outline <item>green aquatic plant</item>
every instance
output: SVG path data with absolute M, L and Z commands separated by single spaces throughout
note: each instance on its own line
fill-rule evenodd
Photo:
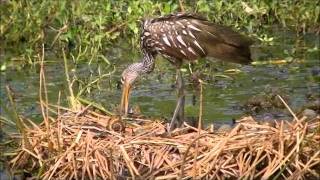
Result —
M 272 41 L 272 37 L 268 37 L 268 31 L 275 25 L 295 30 L 296 32 L 319 31 L 319 23 L 320 9 L 319 2 L 315 0 L 305 1 L 288 1 L 262 0 L 238 1 L 234 0 L 228 1 L 211 1 L 207 0 L 191 1 L 176 1 L 172 0 L 160 1 L 143 0 L 141 1 L 131 1 L 123 0 L 115 1 L 111 0 L 91 1 L 82 0 L 76 1 L 69 1 L 65 0 L 55 1 L 22 0 L 20 1 L 1 1 L 0 6 L 1 13 L 0 20 L 1 49 L 6 52 L 0 65 L 2 70 L 6 70 L 17 59 L 23 62 L 12 65 L 28 65 L 38 63 L 34 56 L 40 52 L 42 42 L 45 46 L 45 50 L 53 52 L 59 56 L 62 54 L 61 48 L 66 49 L 67 56 L 73 56 L 75 63 L 84 62 L 92 63 L 94 61 L 103 59 L 105 53 L 117 42 L 122 39 L 130 43 L 133 48 L 139 48 L 139 20 L 144 17 L 161 15 L 184 10 L 188 12 L 194 12 L 202 14 L 214 22 L 231 26 L 237 29 L 242 29 L 258 39 Z

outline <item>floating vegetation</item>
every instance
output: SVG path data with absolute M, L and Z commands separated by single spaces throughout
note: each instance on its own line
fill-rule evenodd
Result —
M 232 130 L 223 132 L 211 130 L 199 130 L 187 124 L 182 128 L 177 129 L 169 135 L 166 130 L 166 124 L 160 121 L 156 121 L 143 118 L 122 120 L 116 116 L 109 116 L 100 114 L 91 110 L 87 107 L 78 112 L 57 106 L 50 106 L 49 111 L 57 113 L 56 117 L 47 117 L 50 123 L 37 125 L 29 121 L 24 123 L 27 143 L 22 138 L 22 144 L 17 154 L 11 161 L 13 169 L 23 168 L 43 179 L 120 179 L 124 178 L 153 179 L 180 179 L 197 178 L 214 179 L 235 178 L 246 179 L 291 178 L 296 179 L 303 178 L 320 178 L 320 119 L 319 115 L 313 119 L 307 119 L 306 117 L 296 118 L 292 121 L 276 121 L 272 124 L 259 124 L 251 117 L 245 117 L 237 121 L 238 122 Z

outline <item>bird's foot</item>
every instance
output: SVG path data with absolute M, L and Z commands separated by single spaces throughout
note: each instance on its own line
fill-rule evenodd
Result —
M 178 98 L 177 104 L 172 118 L 169 126 L 168 129 L 169 132 L 173 131 L 176 128 L 181 127 L 182 123 L 183 125 L 184 119 L 184 110 L 185 96 L 183 95 Z

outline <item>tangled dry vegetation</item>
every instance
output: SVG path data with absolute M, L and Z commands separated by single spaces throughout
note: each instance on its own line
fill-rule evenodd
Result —
M 312 120 L 308 120 L 304 117 L 290 121 L 277 121 L 272 125 L 258 123 L 250 117 L 243 118 L 230 132 L 219 132 L 197 129 L 186 124 L 183 128 L 177 129 L 170 135 L 166 133 L 166 125 L 162 122 L 143 119 L 128 119 L 124 125 L 118 118 L 99 114 L 86 108 L 79 113 L 66 109 L 62 111 L 59 107 L 57 118 L 47 117 L 48 123 L 37 125 L 30 122 L 25 124 L 25 136 L 19 153 L 12 159 L 11 164 L 14 169 L 22 168 L 32 172 L 42 179 L 125 179 L 129 177 L 133 179 L 188 179 L 192 178 L 213 179 L 267 179 L 272 178 L 288 179 L 319 178 L 320 166 L 320 130 L 319 116 Z

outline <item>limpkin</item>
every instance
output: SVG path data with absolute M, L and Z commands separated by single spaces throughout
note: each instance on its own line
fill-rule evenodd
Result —
M 183 62 L 184 61 L 193 62 L 196 60 L 207 56 L 226 61 L 244 64 L 248 64 L 252 61 L 249 46 L 253 43 L 250 39 L 232 30 L 231 28 L 215 24 L 195 14 L 185 13 L 179 13 L 175 14 L 171 14 L 152 19 L 146 19 L 141 22 L 141 39 L 140 43 L 143 56 L 142 60 L 140 62 L 131 64 L 123 71 L 122 76 L 123 89 L 121 103 L 121 111 L 126 115 L 128 111 L 129 97 L 130 91 L 133 84 L 140 75 L 152 72 L 154 68 L 155 60 L 156 55 L 160 54 L 169 60 L 172 64 L 176 66 L 177 72 L 177 90 L 178 98 L 177 103 L 170 125 L 170 131 L 181 125 L 184 119 L 184 103 L 185 99 L 184 88 L 184 84 L 180 68 Z

